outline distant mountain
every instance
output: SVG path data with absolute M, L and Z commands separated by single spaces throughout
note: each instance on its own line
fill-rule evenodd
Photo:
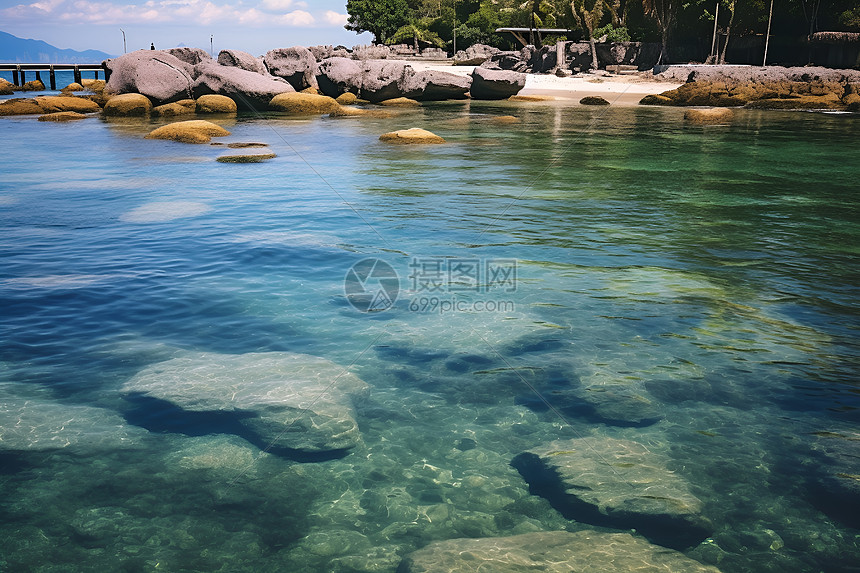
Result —
M 95 50 L 78 51 L 70 49 L 61 49 L 40 40 L 25 39 L 0 31 L 0 62 L 5 63 L 99 63 L 114 56 Z

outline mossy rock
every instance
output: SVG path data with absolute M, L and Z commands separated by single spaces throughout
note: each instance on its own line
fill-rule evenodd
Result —
M 675 105 L 672 99 L 661 94 L 651 94 L 644 97 L 639 101 L 639 105 L 657 105 L 670 106 Z
M 513 95 L 508 98 L 508 101 L 519 102 L 539 102 L 554 101 L 557 99 L 551 96 L 533 95 Z
M 149 115 L 152 110 L 152 103 L 147 97 L 141 94 L 130 93 L 110 97 L 104 106 L 104 111 L 105 115 L 114 116 L 140 116 Z
M 38 117 L 38 121 L 66 122 L 84 119 L 88 116 L 72 111 L 59 112 L 51 113 Z
M 20 86 L 17 91 L 45 91 L 45 86 L 43 82 L 39 80 L 33 80 L 23 84 L 23 86 Z
M 202 120 L 191 120 L 168 124 L 152 131 L 145 137 L 148 139 L 163 139 L 176 141 L 186 143 L 208 143 L 212 137 L 220 137 L 230 135 L 230 132 L 222 127 L 210 122 Z
M 269 107 L 274 110 L 285 112 L 295 115 L 310 115 L 326 113 L 331 113 L 340 107 L 338 103 L 331 97 L 306 93 L 283 93 L 275 96 L 270 102 Z
M 0 116 L 15 115 L 43 114 L 44 112 L 43 108 L 37 103 L 35 99 L 27 98 L 15 98 L 0 102 Z
M 82 91 L 86 88 L 80 84 L 76 82 L 72 82 L 59 91 L 66 92 L 71 92 Z
M 97 79 L 91 79 L 82 79 L 81 84 L 86 89 L 93 91 L 101 91 L 105 89 L 106 84 L 105 80 Z
M 733 110 L 726 108 L 718 108 L 698 109 L 687 109 L 684 114 L 684 119 L 692 124 L 701 125 L 724 124 L 730 122 L 734 114 Z
M 386 133 L 380 136 L 380 140 L 387 143 L 408 144 L 441 144 L 446 142 L 443 138 L 429 131 L 419 128 L 413 128 L 402 130 Z
M 212 113 L 237 113 L 237 105 L 235 101 L 227 96 L 215 94 L 202 95 L 196 102 L 196 112 L 201 114 Z
M 308 87 L 297 93 L 300 93 L 311 94 L 316 95 L 322 95 L 320 91 L 316 88 L 314 87 Z
M 611 104 L 605 98 L 598 96 L 587 96 L 580 99 L 579 103 L 582 105 L 597 106 L 606 106 Z
M 503 125 L 517 124 L 520 123 L 520 119 L 514 116 L 510 115 L 503 115 L 494 117 L 489 120 L 491 123 Z
M 379 105 L 389 107 L 419 107 L 421 104 L 417 101 L 409 98 L 401 97 L 386 100 L 379 102 Z
M 354 93 L 350 92 L 346 92 L 337 97 L 336 100 L 340 105 L 352 105 L 356 103 L 358 99 Z
M 87 113 L 100 111 L 98 104 L 88 99 L 71 96 L 45 96 L 35 98 L 36 102 L 46 113 L 50 113 L 64 111 L 73 111 L 81 113 Z
M 15 86 L 10 82 L 0 77 L 0 95 L 13 95 Z
M 251 142 L 235 142 L 233 143 L 229 143 L 226 147 L 233 149 L 256 148 L 264 148 L 269 146 L 265 143 Z
M 221 163 L 260 163 L 277 157 L 277 155 L 273 153 L 264 153 L 260 154 L 249 154 L 227 155 L 218 157 L 217 161 Z
M 193 100 L 188 100 L 192 102 L 192 106 L 189 107 L 178 102 L 161 105 L 153 108 L 151 113 L 156 116 L 167 117 L 193 114 L 195 113 L 195 109 Z

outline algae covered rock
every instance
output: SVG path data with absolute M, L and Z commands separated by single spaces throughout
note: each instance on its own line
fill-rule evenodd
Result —
M 388 143 L 409 144 L 437 144 L 446 143 L 443 138 L 429 131 L 419 128 L 413 128 L 402 130 L 386 133 L 380 136 L 380 140 Z
M 268 105 L 272 109 L 285 112 L 296 115 L 307 115 L 329 113 L 341 107 L 333 98 L 326 96 L 304 93 L 286 93 L 275 96 Z
M 233 424 L 241 426 L 254 441 L 278 448 L 308 452 L 326 452 L 346 450 L 360 443 L 361 439 L 352 404 L 353 397 L 363 394 L 368 388 L 364 382 L 341 366 L 320 357 L 302 354 L 280 352 L 236 355 L 200 353 L 174 359 L 148 367 L 126 383 L 122 389 L 127 395 L 157 399 L 189 412 L 216 412 L 232 416 Z
M 38 121 L 65 122 L 84 119 L 88 116 L 77 112 L 71 111 L 67 111 L 63 112 L 56 112 L 43 115 L 38 118 Z
M 183 115 L 193 115 L 195 112 L 195 104 L 194 100 L 183 100 L 180 102 L 176 102 L 154 107 L 152 110 L 152 114 L 156 116 L 169 117 Z M 186 103 L 190 101 L 190 105 Z
M 710 124 L 724 124 L 730 122 L 734 114 L 733 110 L 726 108 L 710 108 L 706 109 L 687 109 L 684 114 L 684 119 L 693 124 L 703 125 Z
M 397 569 L 398 573 L 514 573 L 538 571 L 545 573 L 626 573 L 651 572 L 694 573 L 719 573 L 719 569 L 695 561 L 678 552 L 654 545 L 641 538 L 625 533 L 607 533 L 586 530 L 578 532 L 550 531 L 529 533 L 507 537 L 472 539 L 452 539 L 433 543 L 406 556 Z
M 190 120 L 188 121 L 176 122 L 158 128 L 149 133 L 146 137 L 148 139 L 164 139 L 187 143 L 208 143 L 212 137 L 220 137 L 230 135 L 230 132 L 222 127 L 208 121 L 200 120 Z
M 0 77 L 0 95 L 13 95 L 15 86 L 10 82 Z
M 606 106 L 611 104 L 604 98 L 600 96 L 587 96 L 580 99 L 579 102 L 581 105 L 600 106 Z
M 37 79 L 38 80 L 32 80 L 25 83 L 22 86 L 18 87 L 17 91 L 45 91 L 45 86 L 42 81 Z
M 399 97 L 379 102 L 379 105 L 390 107 L 417 107 L 421 105 L 418 101 L 411 99 L 403 97 Z
M 237 105 L 235 101 L 226 96 L 215 94 L 204 95 L 197 99 L 196 104 L 196 111 L 198 114 L 213 113 L 237 113 Z
M 110 116 L 142 116 L 150 114 L 153 106 L 149 98 L 141 94 L 131 93 L 111 97 L 106 103 L 104 107 L 104 114 Z
M 44 109 L 37 103 L 35 99 L 27 98 L 15 98 L 0 102 L 0 116 L 17 115 L 44 114 Z
M 215 160 L 220 163 L 262 163 L 278 156 L 274 153 L 268 152 L 270 153 L 250 153 L 227 155 L 220 156 Z
M 97 112 L 101 110 L 98 104 L 88 99 L 70 96 L 44 96 L 35 98 L 39 106 L 47 113 L 66 111 L 72 111 L 82 113 L 86 113 Z
M 675 548 L 683 548 L 700 542 L 710 534 L 712 525 L 701 514 L 703 502 L 691 493 L 689 484 L 684 478 L 669 469 L 669 459 L 634 441 L 595 436 L 588 438 L 555 441 L 520 454 L 511 462 L 536 492 L 549 500 L 566 518 L 594 524 L 627 529 L 633 528 L 653 542 Z
M 358 100 L 357 96 L 351 92 L 347 92 L 342 94 L 335 98 L 337 102 L 341 105 L 351 105 L 355 104 Z
M 84 91 L 84 86 L 76 82 L 72 82 L 59 91 L 66 92 Z

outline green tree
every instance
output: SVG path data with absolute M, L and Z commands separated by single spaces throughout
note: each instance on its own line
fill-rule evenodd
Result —
M 346 6 L 349 17 L 345 28 L 358 33 L 369 32 L 373 34 L 375 44 L 385 43 L 388 38 L 400 28 L 410 22 L 412 15 L 406 0 L 347 0 Z

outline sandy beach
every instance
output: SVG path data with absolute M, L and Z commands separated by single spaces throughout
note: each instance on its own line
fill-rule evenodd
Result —
M 660 81 L 642 75 L 609 75 L 581 74 L 571 77 L 560 77 L 549 74 L 528 74 L 525 86 L 518 95 L 546 96 L 561 100 L 571 100 L 577 102 L 582 98 L 588 96 L 601 96 L 614 105 L 636 105 L 645 95 L 656 94 L 679 87 L 681 83 Z M 456 66 L 439 62 L 425 62 L 411 60 L 405 61 L 417 71 L 432 70 L 441 71 L 466 76 L 472 73 L 474 66 Z

